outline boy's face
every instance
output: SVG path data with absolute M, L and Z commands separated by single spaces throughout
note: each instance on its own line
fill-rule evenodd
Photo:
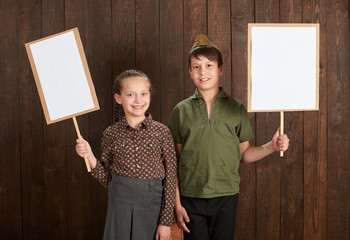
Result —
M 189 72 L 194 83 L 200 92 L 201 91 L 215 90 L 219 89 L 219 79 L 220 77 L 223 73 L 223 66 L 218 67 L 218 65 L 216 61 L 212 61 L 207 58 L 207 57 L 201 55 L 197 57 L 199 58 L 198 59 L 194 57 L 191 58 L 191 67 Z

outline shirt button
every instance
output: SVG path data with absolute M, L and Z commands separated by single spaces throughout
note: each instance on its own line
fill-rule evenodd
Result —
M 137 163 L 137 168 L 141 168 L 140 167 Z
M 138 148 L 140 147 L 136 147 L 136 150 L 140 149 Z

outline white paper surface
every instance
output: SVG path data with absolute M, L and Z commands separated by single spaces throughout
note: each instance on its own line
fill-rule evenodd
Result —
M 251 68 L 251 111 L 270 110 L 291 110 L 316 109 L 316 48 L 317 41 L 316 32 L 316 27 L 252 27 L 251 32 L 252 45 Z
M 50 117 L 52 121 L 61 118 L 85 111 L 95 108 L 90 90 L 78 49 L 73 32 L 68 32 L 30 45 L 32 54 L 40 81 L 42 89 Z

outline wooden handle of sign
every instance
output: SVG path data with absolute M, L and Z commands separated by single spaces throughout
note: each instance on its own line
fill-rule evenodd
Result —
M 284 111 L 281 111 L 280 114 L 280 135 L 283 135 L 284 133 Z M 283 151 L 280 151 L 280 157 L 283 157 Z
M 77 134 L 79 139 L 82 139 L 82 136 L 81 136 L 77 121 L 75 117 L 73 117 L 73 120 Z M 91 170 L 86 154 L 84 154 L 84 157 L 83 155 L 87 169 L 88 172 L 91 172 Z

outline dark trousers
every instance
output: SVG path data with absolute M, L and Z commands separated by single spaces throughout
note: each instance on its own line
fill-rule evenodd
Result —
M 190 231 L 190 234 L 184 232 L 184 240 L 233 240 L 234 238 L 235 221 L 238 199 L 238 194 L 235 195 L 205 199 L 201 198 L 190 198 L 181 196 L 181 202 L 183 207 L 185 208 L 190 219 L 190 222 L 186 224 Z

